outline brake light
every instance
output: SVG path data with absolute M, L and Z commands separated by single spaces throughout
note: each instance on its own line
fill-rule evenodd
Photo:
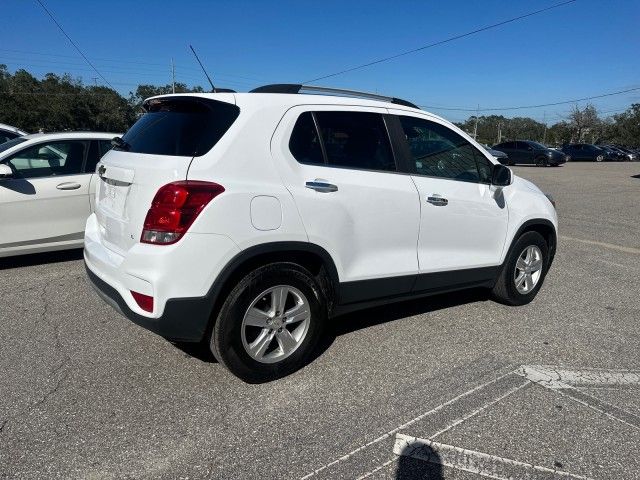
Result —
M 210 201 L 225 190 L 221 185 L 212 182 L 192 181 L 187 180 L 170 183 L 161 187 L 156 194 L 146 216 L 140 242 L 145 243 L 163 245 L 175 243 L 182 237 L 200 213 Z
M 153 307 L 154 301 L 153 297 L 134 291 L 130 291 L 132 296 L 138 305 L 141 309 L 150 313 L 153 312 Z

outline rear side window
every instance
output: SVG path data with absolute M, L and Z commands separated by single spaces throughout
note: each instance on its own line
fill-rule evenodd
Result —
M 298 162 L 306 164 L 324 164 L 324 159 L 316 127 L 311 112 L 305 112 L 299 117 L 293 130 L 289 144 L 289 148 L 294 157 Z
M 204 98 L 186 97 L 188 98 L 164 98 L 147 102 L 146 107 L 147 111 L 127 132 L 122 138 L 125 143 L 123 149 L 131 152 L 160 155 L 181 156 L 200 156 L 208 152 L 222 137 L 237 118 L 240 110 L 237 106 Z
M 477 149 L 461 136 L 443 125 L 424 119 L 413 117 L 401 116 L 400 121 L 408 143 L 409 149 L 415 163 L 415 170 L 416 174 L 468 182 L 489 183 L 493 166 Z

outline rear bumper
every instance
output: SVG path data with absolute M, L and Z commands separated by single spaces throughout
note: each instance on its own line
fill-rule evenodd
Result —
M 138 243 L 125 252 L 118 253 L 107 247 L 103 241 L 95 213 L 88 218 L 85 232 L 84 259 L 89 279 L 102 298 L 131 321 L 158 334 L 171 339 L 187 341 L 199 341 L 204 336 L 213 308 L 212 287 L 221 271 L 231 258 L 237 254 L 238 248 L 232 240 L 224 235 L 187 233 L 178 243 L 165 246 L 150 245 Z M 153 311 L 149 312 L 142 309 L 133 297 L 132 291 L 153 297 Z
M 136 324 L 171 340 L 195 342 L 201 341 L 205 334 L 211 312 L 211 303 L 207 297 L 202 297 L 171 299 L 167 301 L 162 315 L 157 318 L 144 317 L 130 309 L 126 302 L 116 289 L 93 273 L 85 262 L 86 272 L 92 286 L 103 300 L 124 316 Z

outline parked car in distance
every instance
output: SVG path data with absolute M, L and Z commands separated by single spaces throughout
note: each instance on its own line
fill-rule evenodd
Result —
M 27 132 L 12 126 L 0 123 L 0 144 L 17 137 L 27 135 Z
M 483 144 L 481 145 L 496 159 L 502 164 L 504 164 L 508 165 L 509 163 L 509 159 L 507 154 L 501 151 L 492 149 L 489 145 Z
M 110 139 L 119 134 L 84 132 L 67 132 L 63 133 L 35 134 L 17 137 L 0 145 L 0 212 L 2 212 L 0 226 L 0 257 L 47 251 L 82 247 L 85 222 L 93 209 L 95 186 L 97 181 L 96 166 L 101 156 L 111 148 Z
M 199 342 L 205 338 L 218 361 L 245 381 L 260 382 L 278 378 L 306 364 L 331 317 L 368 306 L 474 286 L 490 288 L 498 302 L 522 306 L 534 299 L 552 262 L 556 245 L 557 215 L 551 199 L 530 182 L 515 176 L 458 127 L 405 101 L 371 94 L 338 96 L 336 90 L 285 84 L 262 87 L 248 93 L 215 93 L 164 95 L 146 100 L 144 114 L 100 162 L 95 211 L 86 222 L 84 255 L 88 276 L 101 297 L 134 322 L 172 340 Z M 301 94 L 309 87 L 313 95 Z
M 625 147 L 618 146 L 617 148 L 623 153 L 624 157 L 625 160 L 630 161 L 637 161 L 638 159 L 638 153 L 629 148 Z
M 624 153 L 620 150 L 611 146 L 607 145 L 595 145 L 605 153 L 605 161 L 626 161 L 626 157 Z
M 536 142 L 519 140 L 517 141 L 511 141 L 503 142 L 492 147 L 495 150 L 501 151 L 508 155 L 509 165 L 515 165 L 520 164 L 542 166 L 557 166 L 562 164 L 570 159 L 564 153 L 548 147 Z
M 609 153 L 595 145 L 583 143 L 577 143 L 571 144 L 564 145 L 562 150 L 571 157 L 572 161 L 593 161 L 600 162 L 612 159 Z

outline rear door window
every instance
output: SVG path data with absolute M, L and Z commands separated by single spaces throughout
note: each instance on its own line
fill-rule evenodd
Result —
M 146 112 L 127 132 L 122 138 L 124 145 L 121 149 L 137 153 L 174 156 L 200 156 L 208 152 L 223 136 L 239 115 L 239 108 L 234 105 L 209 99 L 193 97 L 183 98 L 163 98 L 149 101 L 145 104 Z
M 384 171 L 396 171 L 396 166 L 387 131 L 382 115 L 376 113 L 362 112 L 343 112 L 323 111 L 315 113 L 316 118 L 326 152 L 327 164 L 331 166 Z

